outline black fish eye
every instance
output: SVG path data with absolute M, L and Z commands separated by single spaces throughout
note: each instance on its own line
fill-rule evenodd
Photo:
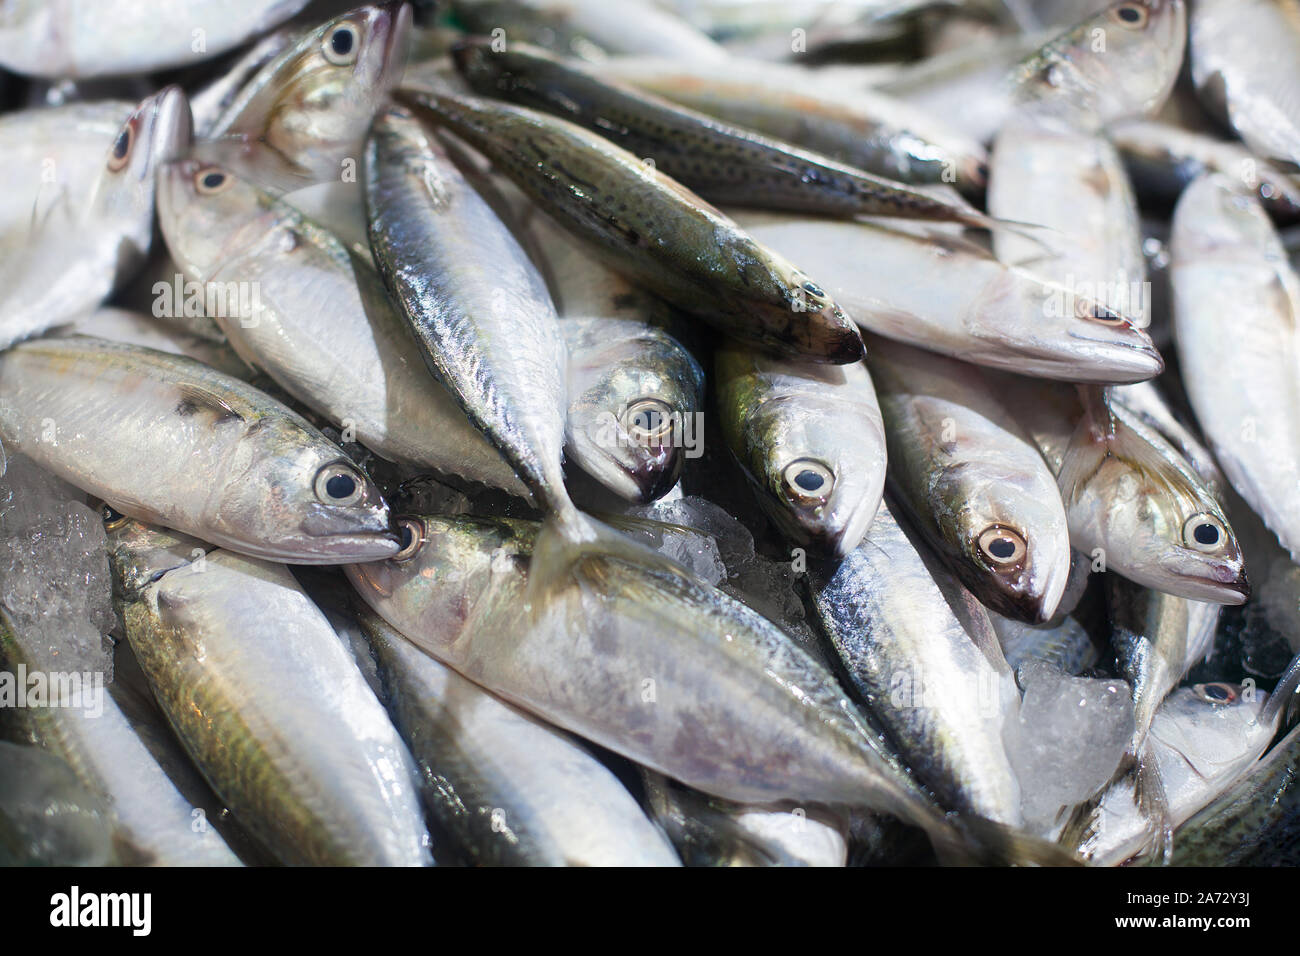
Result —
M 1011 529 L 995 525 L 984 530 L 979 537 L 977 544 L 981 552 L 996 565 L 1003 566 L 1019 563 L 1025 557 L 1027 545 L 1023 537 Z
M 347 29 L 339 29 L 334 32 L 331 37 L 331 47 L 336 54 L 340 56 L 345 56 L 350 53 L 353 47 L 354 39 L 351 30 Z
M 362 499 L 365 490 L 362 477 L 351 467 L 342 463 L 325 466 L 316 476 L 314 487 L 318 499 L 327 504 L 351 504 Z
M 820 505 L 827 500 L 833 489 L 835 482 L 835 474 L 824 462 L 809 458 L 794 460 L 784 468 L 782 476 L 787 492 L 794 502 L 801 505 Z
M 203 183 L 206 188 L 214 189 L 220 186 L 224 181 L 224 175 L 216 172 L 210 172 L 204 176 Z
M 1202 524 L 1195 528 L 1193 535 L 1196 541 L 1205 545 L 1211 545 L 1217 543 L 1220 536 L 1218 530 L 1213 525 L 1207 524 Z
M 1141 11 L 1131 6 L 1128 6 L 1119 8 L 1118 13 L 1119 17 L 1126 22 L 1132 23 L 1136 23 L 1140 21 L 1142 17 Z
M 1226 528 L 1215 516 L 1205 513 L 1200 513 L 1191 516 L 1184 524 L 1183 533 L 1184 544 L 1188 547 L 1199 551 L 1208 552 L 1217 551 L 1227 539 L 1228 535 Z
M 122 130 L 116 140 L 113 147 L 113 156 L 118 159 L 122 159 L 126 156 L 130 142 L 130 133 L 129 128 Z
M 1217 682 L 1195 685 L 1192 689 L 1194 694 L 1207 703 L 1218 704 L 1232 704 L 1238 699 L 1238 689 L 1230 684 Z
M 623 414 L 621 420 L 623 426 L 632 438 L 645 444 L 658 444 L 670 433 L 673 426 L 673 409 L 666 403 L 656 398 L 641 398 L 629 404 Z
M 801 488 L 807 491 L 815 491 L 821 488 L 825 482 L 825 480 L 822 475 L 810 469 L 806 469 L 799 472 L 794 479 L 795 483 Z
M 126 124 L 119 133 L 112 146 L 107 163 L 109 169 L 114 172 L 119 171 L 125 167 L 129 158 L 134 137 L 134 120 Z
M 350 24 L 344 24 L 331 31 L 325 38 L 322 44 L 322 52 L 326 60 L 330 63 L 337 66 L 347 66 L 356 61 L 359 38 L 357 28 Z
M 351 496 L 356 490 L 356 481 L 351 476 L 341 474 L 330 477 L 325 484 L 326 491 L 330 498 L 339 499 L 345 499 Z
M 425 529 L 422 521 L 415 518 L 400 518 L 398 522 L 400 543 L 401 547 L 398 553 L 391 560 L 402 562 L 410 559 L 419 551 L 424 541 Z
M 208 167 L 195 174 L 194 180 L 197 190 L 203 194 L 212 194 L 224 190 L 229 184 L 230 180 L 228 175 L 223 170 L 213 167 Z

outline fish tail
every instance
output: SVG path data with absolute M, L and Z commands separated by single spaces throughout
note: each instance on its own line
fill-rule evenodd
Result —
M 941 863 L 948 865 L 979 866 L 1081 866 L 1085 863 L 1069 849 L 1008 825 L 977 816 L 958 816 L 950 818 L 950 827 L 945 831 L 928 830 L 937 855 Z
M 1297 691 L 1300 687 L 1300 654 L 1296 654 L 1274 688 L 1261 713 L 1260 721 L 1267 725 L 1272 723 L 1288 704 L 1292 703 Z
M 1173 825 L 1166 793 L 1156 760 L 1148 744 L 1144 746 L 1133 762 L 1134 801 L 1146 825 L 1148 837 L 1134 858 L 1152 860 L 1166 865 L 1173 854 Z
M 1039 224 L 999 218 L 972 210 L 962 210 L 956 221 L 971 228 L 980 229 L 991 233 L 1005 232 L 1017 235 L 1040 246 L 1048 258 L 1056 258 L 1058 254 L 1054 248 L 1046 241 L 1046 237 L 1060 234 L 1052 227 Z

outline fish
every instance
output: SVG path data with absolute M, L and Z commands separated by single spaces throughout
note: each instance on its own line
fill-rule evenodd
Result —
M 1057 479 L 1068 520 L 1072 546 L 1092 560 L 1096 569 L 1112 570 L 1140 585 L 1192 600 L 1231 605 L 1244 604 L 1250 592 L 1242 551 L 1219 500 L 1182 456 L 1163 437 L 1117 401 L 1108 403 L 1088 386 L 1086 403 L 1074 389 L 1001 374 L 996 386 L 1024 430 L 1031 435 Z
M 883 505 L 864 542 L 838 565 L 819 572 L 809 584 L 816 615 L 859 696 L 864 700 L 906 762 L 947 808 L 1018 827 L 1023 822 L 1019 784 L 1003 743 L 1003 726 L 1017 721 L 1019 695 L 988 618 L 972 603 L 958 614 L 917 548 L 925 546 L 898 523 L 889 505 Z M 974 606 L 976 616 L 969 631 L 962 619 Z
M 848 93 L 809 75 L 807 71 L 760 61 L 689 62 L 680 60 L 623 57 L 607 59 L 598 66 L 601 74 L 741 128 L 749 129 L 882 177 L 909 183 L 948 183 L 975 190 L 983 188 L 988 154 L 983 145 L 914 106 L 868 88 Z
M 1031 438 L 1025 434 L 978 368 L 896 343 L 872 340 L 870 363 L 888 438 L 889 483 L 901 508 L 948 567 L 991 611 L 1031 623 L 1043 623 L 1055 615 L 1070 575 L 1071 552 L 1067 518 L 1054 476 Z
M 351 253 L 335 235 L 293 207 L 225 169 L 192 159 L 166 166 L 160 174 L 159 221 L 170 251 L 187 279 L 214 290 L 256 289 L 256 301 L 240 310 L 232 300 L 210 312 L 234 348 L 249 365 L 264 370 L 280 387 L 382 457 L 528 497 L 528 491 L 498 452 L 469 421 L 447 390 L 429 374 L 422 353 L 372 267 Z
M 479 685 L 540 718 L 706 793 L 741 803 L 810 802 L 874 807 L 919 826 L 949 852 L 963 852 L 963 838 L 867 726 L 865 717 L 844 697 L 834 678 L 771 623 L 743 605 L 687 577 L 602 554 L 589 556 L 540 609 L 526 607 L 530 575 L 544 573 L 551 545 L 535 523 L 500 518 L 416 515 L 401 519 L 406 548 L 391 561 L 346 566 L 346 574 L 363 601 L 417 646 Z M 999 852 L 1017 854 L 1023 849 L 999 846 Z
M 1291 0 L 1199 0 L 1193 5 L 1189 26 L 1189 55 L 1191 76 L 1202 102 L 1219 117 L 1225 119 L 1253 152 L 1293 174 L 1300 169 L 1300 93 L 1294 72 L 1286 66 L 1300 60 L 1300 11 Z
M 1030 215 L 1049 230 L 1040 239 L 999 232 L 992 241 L 996 256 L 1005 263 L 1022 266 L 1049 282 L 1068 289 L 1085 303 L 1095 303 L 1142 328 L 1149 326 L 1152 319 L 1142 232 L 1137 203 L 1115 146 L 1098 134 L 1043 129 L 1014 121 L 1003 127 L 992 149 L 987 206 L 992 215 L 1007 218 Z
M 1169 97 L 1181 69 L 1187 42 L 1187 12 L 1184 0 L 1118 0 L 1054 38 L 1022 62 L 1013 71 L 1015 114 L 1037 123 L 1096 133 L 1113 121 L 1154 115 Z
M 517 41 L 546 45 L 562 54 L 599 62 L 611 54 L 638 54 L 671 57 L 689 61 L 725 60 L 729 55 L 724 48 L 660 4 L 640 0 L 499 0 L 453 0 L 453 13 L 472 33 L 496 36 L 496 30 L 509 35 L 511 44 Z
M 284 566 L 244 557 L 118 517 L 108 521 L 109 552 L 125 634 L 164 714 L 193 760 L 239 821 L 284 864 L 295 865 L 428 865 L 433 863 L 418 797 L 416 768 L 400 737 L 333 629 Z M 198 549 L 201 557 L 176 563 L 170 554 L 176 547 Z
M 720 427 L 729 449 L 740 464 L 765 514 L 788 542 L 822 556 L 841 559 L 856 549 L 875 517 L 882 498 L 886 472 L 886 435 L 872 378 L 865 364 L 826 366 L 784 361 L 730 345 L 715 350 L 715 369 Z
M 425 653 L 367 608 L 357 616 L 391 698 L 390 713 L 419 764 L 425 802 L 437 827 L 450 834 L 457 849 L 473 865 L 558 866 L 681 866 L 677 853 L 617 777 L 572 738 L 493 696 Z
M 760 866 L 845 867 L 848 854 L 847 821 L 829 813 L 810 813 L 802 808 L 781 809 L 733 804 L 696 792 L 654 772 L 642 770 L 642 779 L 651 812 L 673 841 L 687 866 L 740 867 Z
M 190 101 L 195 136 L 200 139 L 207 137 L 213 127 L 251 79 L 300 37 L 301 31 L 285 25 L 264 36 L 240 55 L 236 61 L 209 83 L 193 92 Z
M 1200 428 L 1228 480 L 1296 560 L 1300 558 L 1300 521 L 1292 504 L 1300 487 L 1300 390 L 1295 371 L 1300 361 L 1300 277 L 1289 263 L 1279 237 L 1259 202 L 1227 179 L 1214 175 L 1200 178 L 1189 187 L 1176 208 L 1170 247 L 1175 339 L 1183 383 Z
M 217 56 L 296 15 L 309 0 L 177 0 L 164 4 L 143 3 L 138 0 L 98 0 L 90 10 L 71 0 L 9 0 L 0 19 L 0 67 L 30 76 L 57 78 L 81 78 L 153 72 L 192 64 Z
M 1131 385 L 1112 387 L 1107 394 L 1111 403 L 1118 403 L 1169 442 L 1186 461 L 1211 493 L 1222 502 L 1225 498 L 1227 482 L 1212 454 L 1172 408 L 1154 379 Z
M 1190 817 L 1176 832 L 1170 866 L 1231 866 L 1252 865 L 1294 866 L 1300 859 L 1297 855 L 1299 814 L 1297 810 L 1297 751 L 1300 746 L 1300 727 L 1294 727 L 1255 764 L 1249 767 L 1238 780 Z
M 990 231 L 1004 225 L 961 203 L 865 172 L 786 142 L 768 138 L 620 82 L 581 64 L 563 61 L 539 49 L 516 44 L 496 52 L 489 42 L 469 39 L 452 51 L 457 67 L 476 92 L 554 114 L 597 133 L 636 156 L 652 159 L 656 167 L 711 202 L 846 217 L 877 215 L 957 223 Z
M 1043 625 L 1031 625 L 990 612 L 989 616 L 1008 664 L 1016 672 L 1027 663 L 1041 661 L 1070 676 L 1081 676 L 1100 661 L 1100 653 L 1082 624 L 1072 615 L 1061 616 Z
M 1272 163 L 1258 157 L 1243 145 L 1159 121 L 1135 120 L 1113 124 L 1107 132 L 1119 150 L 1141 202 L 1158 201 L 1172 209 L 1183 190 L 1199 176 L 1208 173 L 1218 173 L 1235 178 L 1245 187 L 1253 191 L 1276 222 L 1287 224 L 1300 222 L 1300 184 Z
M 195 158 L 225 167 L 274 191 L 286 192 L 315 183 L 358 180 L 357 164 L 372 116 L 399 79 L 404 69 L 412 15 L 409 4 L 386 3 L 360 6 L 307 33 L 264 65 L 245 85 L 209 127 L 192 154 Z
M 483 153 L 526 194 L 571 233 L 599 251 L 610 266 L 726 334 L 775 353 L 846 365 L 862 358 L 864 345 L 852 321 L 807 274 L 756 242 L 726 216 L 640 159 L 581 127 L 541 113 L 486 100 L 402 88 L 397 98 L 442 123 Z
M 230 346 L 195 334 L 178 325 L 144 313 L 113 307 L 101 307 L 53 330 L 56 335 L 96 337 L 185 356 L 232 377 L 250 381 L 255 374 Z
M 1261 755 L 1275 734 L 1277 721 L 1261 719 L 1268 694 L 1222 681 L 1177 689 L 1165 702 L 1152 720 L 1150 739 L 1155 761 L 1166 790 L 1170 814 L 1175 825 L 1180 825 L 1234 784 Z M 1143 852 L 1147 842 L 1148 825 L 1134 799 L 1132 787 L 1121 785 L 1109 789 L 1080 849 L 1094 865 L 1116 866 Z
M 302 418 L 256 389 L 184 357 L 89 337 L 28 341 L 0 354 L 0 440 L 48 470 L 127 515 L 181 531 L 248 555 L 305 564 L 377 559 L 396 553 L 400 547 L 389 527 L 387 507 L 377 487 L 342 452 Z
M 140 740 L 110 694 L 82 685 L 79 701 L 74 690 L 60 689 L 61 706 L 33 706 L 6 708 L 6 720 L 15 723 L 9 738 L 17 743 L 35 745 L 67 763 L 78 783 L 105 807 L 111 832 L 110 851 L 114 865 L 177 865 L 240 866 L 240 861 L 213 828 L 195 828 L 193 810 Z M 62 668 L 44 641 L 33 640 L 14 625 L 6 612 L 0 608 L 0 670 L 9 674 L 58 673 Z
M 15 181 L 22 184 L 0 207 L 2 264 L 0 268 L 0 348 L 41 333 L 99 305 L 142 264 L 152 241 L 156 169 L 189 143 L 190 131 L 187 101 L 179 87 L 168 86 L 133 107 L 120 103 L 78 104 L 52 111 L 30 111 L 0 119 L 0 139 L 8 143 L 11 136 L 34 139 L 17 150 Z M 50 123 L 70 126 L 69 133 L 50 136 L 41 131 Z M 54 151 L 45 151 L 53 138 Z
M 864 331 L 986 367 L 1064 381 L 1118 384 L 1149 380 L 1165 367 L 1147 332 L 1128 319 L 1061 286 L 1046 282 L 1021 268 L 1010 267 L 951 235 L 903 229 L 891 223 L 853 223 L 776 213 L 736 212 L 737 222 L 761 242 L 783 254 L 816 262 L 825 290 L 843 304 Z M 881 282 L 877 276 L 910 277 L 902 281 Z
M 43 749 L 0 740 L 0 866 L 102 866 L 110 863 L 112 851 L 112 829 L 108 810 L 103 801 L 82 785 L 66 761 Z

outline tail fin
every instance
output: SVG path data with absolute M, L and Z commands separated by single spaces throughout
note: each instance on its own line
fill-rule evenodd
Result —
M 1080 857 L 1065 847 L 1007 825 L 976 816 L 956 816 L 948 818 L 953 823 L 949 832 L 930 830 L 930 836 L 940 862 L 946 865 L 977 866 L 1082 866 L 1086 864 Z

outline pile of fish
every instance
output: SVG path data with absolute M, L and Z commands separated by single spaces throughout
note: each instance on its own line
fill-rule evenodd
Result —
M 93 5 L 0 1 L 0 134 L 8 159 L 0 235 L 0 863 L 105 865 L 1262 865 L 1300 862 L 1296 693 L 1300 669 L 1300 0 L 480 0 L 346 7 L 318 0 L 105 0 Z

